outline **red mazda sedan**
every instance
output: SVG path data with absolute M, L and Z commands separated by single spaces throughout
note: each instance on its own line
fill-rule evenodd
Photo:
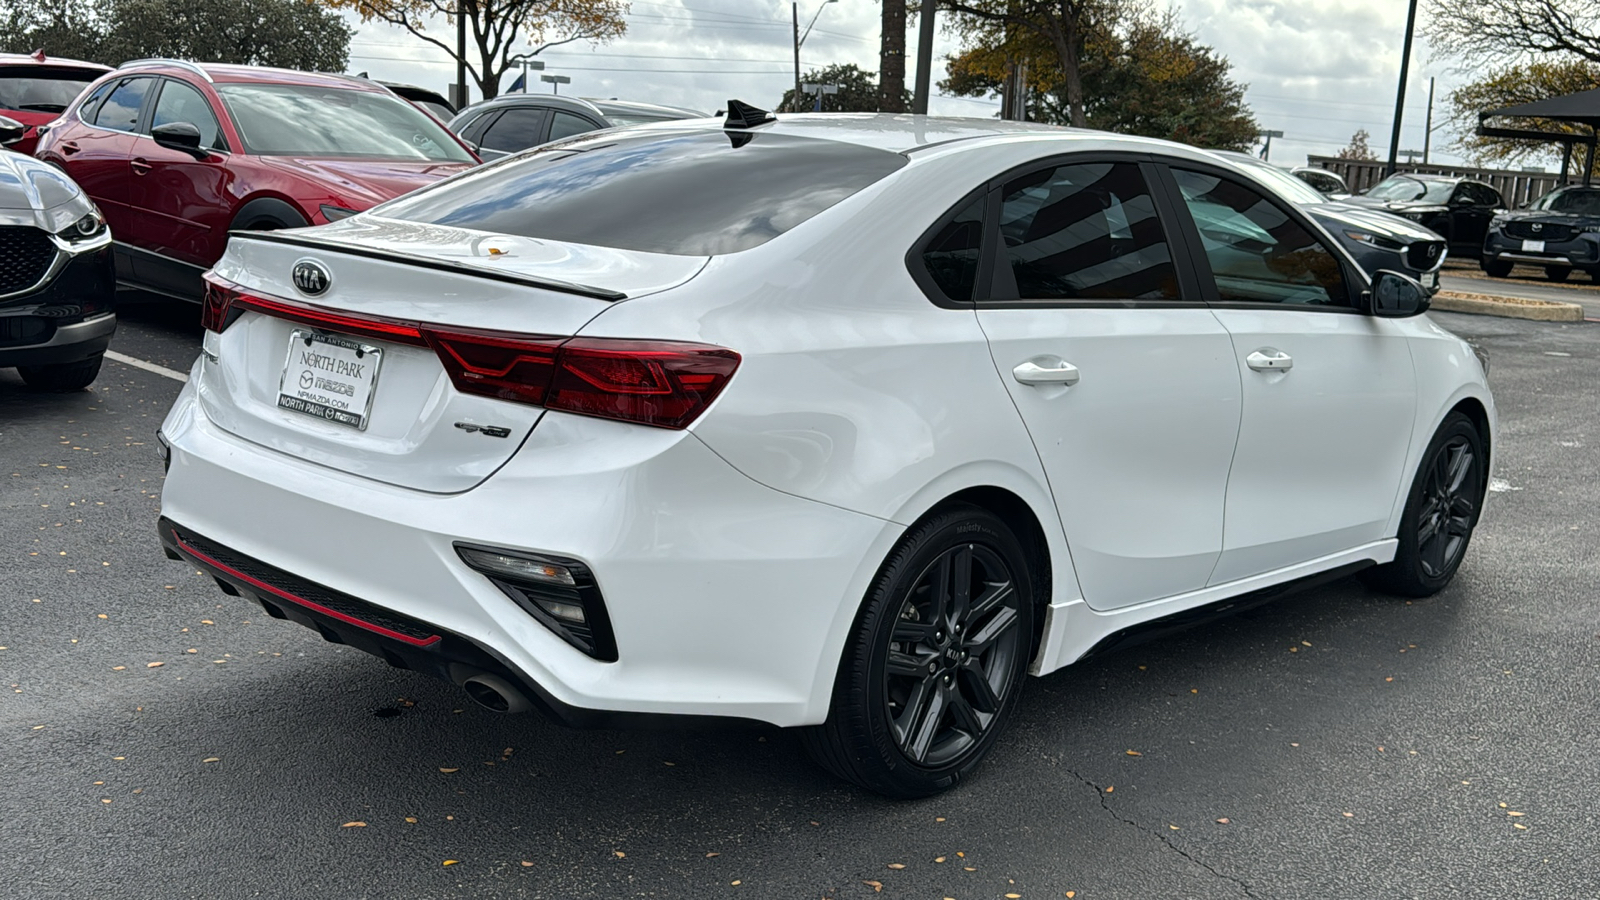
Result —
M 478 159 L 439 122 L 382 86 L 359 78 L 244 66 L 198 64 L 168 60 L 144 60 L 126 64 L 93 84 L 42 136 L 35 156 L 63 167 L 101 208 L 115 239 L 119 283 L 196 302 L 202 297 L 201 273 L 223 254 L 230 230 L 298 227 L 335 221 L 474 165 Z
M 29 54 L 0 53 L 0 114 L 28 126 L 21 140 L 8 146 L 9 150 L 26 155 L 33 154 L 38 135 L 37 128 L 58 118 L 89 84 L 111 70 L 106 66 L 77 60 L 48 58 L 42 50 Z

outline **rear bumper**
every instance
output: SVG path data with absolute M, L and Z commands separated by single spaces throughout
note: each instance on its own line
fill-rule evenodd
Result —
M 473 490 L 444 496 L 394 487 L 315 465 L 239 440 L 208 421 L 197 407 L 192 378 L 161 430 L 171 449 L 163 500 L 162 540 L 168 547 L 244 595 L 277 607 L 280 614 L 399 665 L 459 682 L 475 669 L 508 679 L 559 721 L 577 725 L 608 725 L 657 716 L 753 719 L 786 727 L 825 719 L 840 650 L 870 578 L 901 528 L 888 522 L 774 491 L 740 475 L 690 434 L 550 413 L 503 469 Z M 458 557 L 458 542 L 581 560 L 595 574 L 615 633 L 618 660 L 608 663 L 586 655 L 541 623 Z M 297 603 L 270 588 L 298 596 L 296 586 L 350 605 Z M 238 577 L 249 566 L 271 574 L 264 587 Z M 200 543 L 179 544 L 186 534 L 217 549 L 206 561 Z

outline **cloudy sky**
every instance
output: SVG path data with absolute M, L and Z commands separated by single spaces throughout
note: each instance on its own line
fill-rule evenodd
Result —
M 1299 165 L 1309 153 L 1330 154 L 1346 144 L 1356 128 L 1368 129 L 1374 151 L 1386 154 L 1405 22 L 1404 0 L 1170 0 L 1190 29 L 1232 61 L 1236 77 L 1249 85 L 1247 100 L 1263 127 L 1286 132 L 1272 143 L 1273 161 Z M 730 97 L 770 108 L 793 81 L 791 5 L 787 0 L 633 0 L 627 35 L 605 46 L 568 45 L 543 52 L 547 73 L 571 76 L 570 92 L 581 96 L 635 99 L 715 111 Z M 843 62 L 876 71 L 880 7 L 874 0 L 838 0 L 823 8 L 820 0 L 801 2 L 801 28 L 821 8 L 821 15 L 801 51 L 802 70 Z M 351 46 L 350 68 L 382 79 L 412 82 L 443 91 L 454 76 L 453 65 L 441 51 L 397 28 L 375 23 L 360 26 Z M 1413 55 L 1401 149 L 1422 149 L 1429 75 L 1439 76 L 1439 95 L 1459 79 L 1444 61 L 1434 61 L 1420 34 Z M 998 102 L 934 95 L 929 108 L 935 114 L 988 117 L 997 112 Z M 955 41 L 942 33 L 936 46 L 935 82 L 945 75 L 938 58 L 955 51 Z M 1454 160 L 1447 129 L 1434 134 L 1435 159 Z M 908 33 L 908 48 L 915 45 L 915 28 Z

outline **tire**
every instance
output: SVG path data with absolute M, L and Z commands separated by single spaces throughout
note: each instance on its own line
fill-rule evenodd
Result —
M 82 391 L 95 381 L 103 360 L 103 353 L 98 353 L 87 359 L 70 363 L 18 367 L 18 373 L 27 385 L 36 390 L 58 393 Z
M 1544 268 L 1544 273 L 1546 280 L 1553 282 L 1563 282 L 1567 281 L 1573 270 L 1569 267 L 1554 266 Z
M 904 536 L 881 569 L 869 591 L 843 653 L 826 723 L 801 730 L 802 744 L 823 768 L 868 790 L 896 799 L 927 797 L 949 789 L 968 776 L 990 751 L 1013 711 L 1034 646 L 1034 582 L 1027 551 L 1003 520 L 979 507 L 961 503 L 936 512 Z
M 1487 484 L 1486 461 L 1482 438 L 1473 422 L 1463 414 L 1453 412 L 1442 424 L 1428 446 L 1409 492 L 1399 528 L 1399 543 L 1394 561 L 1363 573 L 1369 585 L 1387 593 L 1413 598 L 1428 597 L 1440 591 L 1452 580 L 1466 552 L 1480 513 Z
M 1514 267 L 1514 263 L 1507 261 L 1485 259 L 1481 261 L 1481 267 L 1485 273 L 1492 277 L 1499 278 L 1504 278 L 1509 277 Z
M 295 207 L 288 203 L 274 198 L 258 198 L 248 202 L 241 207 L 230 226 L 230 230 L 273 230 L 306 226 L 310 222 Z

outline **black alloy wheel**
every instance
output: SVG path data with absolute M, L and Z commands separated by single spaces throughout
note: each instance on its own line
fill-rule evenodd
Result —
M 1428 448 L 1411 489 L 1400 526 L 1399 544 L 1394 562 L 1369 570 L 1368 581 L 1378 588 L 1407 597 L 1431 596 L 1450 582 L 1462 562 L 1481 509 L 1486 486 L 1486 460 L 1481 433 L 1467 416 L 1453 412 L 1443 423 Z
M 827 723 L 802 731 L 803 742 L 816 760 L 837 775 L 875 792 L 898 798 L 924 797 L 952 787 L 973 770 L 988 752 L 1013 709 L 1034 645 L 1034 584 L 1027 552 L 1005 523 L 986 510 L 962 504 L 934 514 L 907 534 L 879 573 L 844 652 Z

